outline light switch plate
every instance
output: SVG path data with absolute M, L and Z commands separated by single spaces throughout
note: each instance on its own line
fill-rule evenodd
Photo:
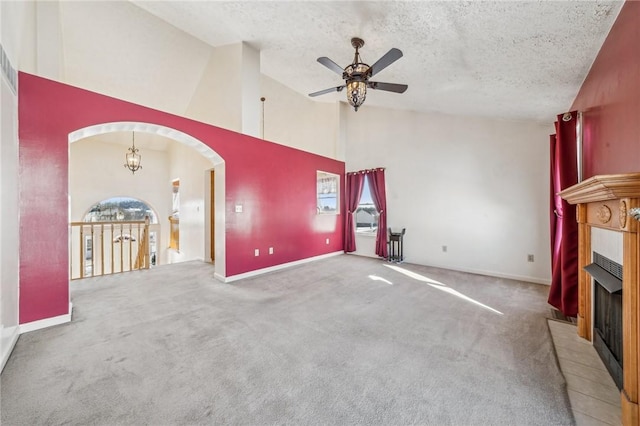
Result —
M 242 213 L 243 209 L 243 206 L 239 204 L 237 205 L 235 205 L 235 212 L 238 213 Z

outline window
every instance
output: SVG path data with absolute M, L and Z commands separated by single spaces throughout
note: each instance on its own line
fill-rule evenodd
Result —
M 355 214 L 356 222 L 356 233 L 371 233 L 375 234 L 377 231 L 379 214 L 373 202 L 369 185 L 369 176 L 365 175 L 362 193 L 358 207 Z
M 152 208 L 142 201 L 134 198 L 126 197 L 114 197 L 99 202 L 91 207 L 84 217 L 84 222 L 101 222 L 138 221 L 145 220 L 145 217 L 148 216 L 151 224 L 157 223 L 157 217 Z
M 340 176 L 335 174 L 321 171 L 317 171 L 317 214 L 339 214 L 339 190 Z

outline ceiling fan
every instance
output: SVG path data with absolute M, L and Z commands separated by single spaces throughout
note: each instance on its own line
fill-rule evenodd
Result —
M 321 57 L 316 60 L 331 70 L 341 75 L 345 81 L 344 85 L 335 87 L 308 94 L 313 97 L 333 92 L 341 92 L 346 86 L 347 90 L 347 99 L 350 105 L 353 106 L 355 111 L 362 105 L 366 97 L 367 88 L 377 90 L 381 90 L 398 93 L 404 93 L 408 87 L 406 84 L 399 84 L 370 81 L 369 79 L 399 59 L 403 56 L 402 52 L 396 48 L 391 49 L 376 62 L 371 66 L 362 62 L 360 57 L 359 50 L 365 43 L 362 39 L 355 37 L 351 39 L 351 43 L 355 50 L 355 54 L 353 62 L 343 69 L 332 60 L 326 57 Z

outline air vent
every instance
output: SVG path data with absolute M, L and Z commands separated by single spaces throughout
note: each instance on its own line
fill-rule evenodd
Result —
M 17 94 L 17 73 L 11 64 L 1 44 L 0 45 L 0 61 L 2 72 L 2 74 L 6 79 L 14 94 Z
M 622 265 L 596 252 L 593 252 L 593 263 L 599 266 L 620 280 L 624 279 L 623 278 L 623 274 Z
M 617 293 L 622 291 L 622 265 L 619 264 L 603 256 L 596 252 L 593 252 L 593 258 L 594 262 L 582 268 L 591 275 L 597 284 L 608 291 L 610 293 Z

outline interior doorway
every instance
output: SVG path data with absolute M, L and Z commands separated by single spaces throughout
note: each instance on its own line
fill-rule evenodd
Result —
M 89 169 L 98 170 L 102 164 L 121 164 L 122 147 L 118 146 L 122 137 L 116 138 L 117 132 L 135 133 L 137 146 L 140 141 L 143 157 L 144 173 L 118 175 L 119 182 L 109 181 L 109 185 L 127 189 L 133 196 L 141 192 L 159 199 L 151 201 L 158 205 L 166 205 L 167 192 L 165 183 L 155 188 L 154 182 L 167 182 L 170 178 L 180 177 L 180 200 L 184 208 L 180 210 L 180 220 L 185 222 L 184 229 L 180 229 L 180 251 L 170 249 L 168 221 L 163 221 L 160 225 L 165 232 L 159 233 L 155 242 L 160 252 L 156 257 L 157 263 L 173 263 L 187 260 L 198 259 L 209 262 L 215 260 L 215 274 L 224 278 L 224 179 L 224 160 L 207 145 L 187 134 L 155 124 L 136 122 L 116 122 L 82 128 L 69 134 L 69 143 L 83 140 L 76 150 L 90 160 L 79 162 L 82 173 L 91 173 Z M 82 201 L 78 194 L 84 194 L 82 188 L 71 188 L 76 196 L 71 199 L 71 211 L 75 212 L 79 207 L 74 209 L 75 201 Z M 167 217 L 172 213 L 170 203 L 158 216 Z M 99 148 L 105 155 L 95 155 Z M 220 208 L 222 212 L 214 212 L 214 207 Z M 92 199 L 101 198 L 97 194 Z M 74 218 L 79 214 L 71 213 Z

